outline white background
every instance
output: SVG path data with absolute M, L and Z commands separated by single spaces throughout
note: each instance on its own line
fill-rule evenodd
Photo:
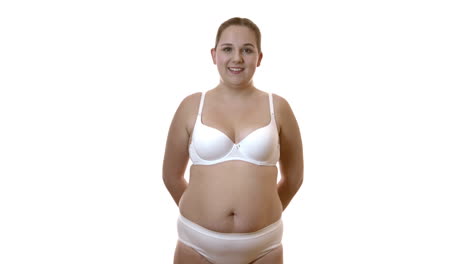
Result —
M 284 263 L 370 263 L 468 263 L 468 164 L 468 98 L 466 94 L 468 87 L 468 9 L 459 1 L 294 1 L 209 1 L 166 1 L 50 1 L 1 1 L 0 10 L 0 263 L 164 263 L 171 263 L 177 238 L 176 231 L 177 208 L 162 182 L 161 167 L 169 124 L 180 101 L 189 94 L 213 88 L 220 80 L 216 68 L 212 63 L 209 51 L 214 45 L 216 30 L 223 21 L 235 16 L 249 17 L 261 28 L 264 59 L 254 78 L 257 88 L 282 95 L 291 104 L 300 125 L 304 146 L 306 180 L 284 215 Z

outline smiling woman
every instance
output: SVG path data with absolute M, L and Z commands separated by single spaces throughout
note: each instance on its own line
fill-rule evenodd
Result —
M 257 45 L 259 45 L 260 31 L 258 30 L 253 30 L 249 27 L 234 24 L 228 27 L 224 27 L 223 31 L 218 32 L 219 38 L 219 42 L 211 51 L 213 63 L 217 65 L 222 81 L 229 81 L 236 86 L 253 86 L 251 82 L 256 69 L 260 65 L 263 55 Z
M 168 135 L 163 165 L 163 178 L 166 186 L 179 208 L 178 232 L 179 236 L 173 263 L 216 263 L 231 264 L 264 263 L 277 264 L 283 261 L 282 242 L 283 226 L 281 215 L 302 184 L 303 174 L 303 160 L 302 143 L 298 124 L 291 108 L 286 100 L 278 95 L 258 90 L 253 83 L 253 76 L 263 57 L 260 46 L 261 35 L 257 26 L 247 18 L 232 18 L 221 25 L 218 31 L 215 46 L 211 51 L 213 62 L 217 66 L 220 76 L 220 83 L 214 88 L 205 92 L 189 95 L 180 104 L 173 118 Z M 185 182 L 184 175 L 190 157 L 192 163 L 189 183 Z M 278 162 L 281 173 L 281 179 L 278 184 Z

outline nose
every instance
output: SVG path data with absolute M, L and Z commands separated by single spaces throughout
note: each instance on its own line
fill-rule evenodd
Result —
M 242 52 L 241 51 L 238 51 L 234 52 L 233 58 L 234 62 L 241 63 L 243 62 Z

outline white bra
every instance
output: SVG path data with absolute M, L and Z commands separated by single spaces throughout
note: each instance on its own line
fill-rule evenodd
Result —
M 205 93 L 202 93 L 197 119 L 193 129 L 191 142 L 189 146 L 189 155 L 194 165 L 210 165 L 232 160 L 241 160 L 258 165 L 269 166 L 275 166 L 279 159 L 280 153 L 279 135 L 278 134 L 274 113 L 272 94 L 269 92 L 270 122 L 268 125 L 257 129 L 251 133 L 237 144 L 222 132 L 215 128 L 204 125 L 201 121 L 201 117 L 204 101 Z

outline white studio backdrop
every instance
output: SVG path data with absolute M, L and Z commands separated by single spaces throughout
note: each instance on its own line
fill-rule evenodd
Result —
M 325 264 L 374 263 L 468 263 L 467 193 L 468 127 L 467 123 L 468 11 L 461 1 L 209 1 L 96 1 L 1 1 L 0 6 L 0 263 L 100 263 L 171 263 L 177 238 L 176 223 L 178 209 L 162 183 L 161 168 L 168 128 L 178 104 L 186 95 L 215 87 L 219 78 L 210 56 L 219 24 L 235 15 L 252 19 L 261 28 L 264 59 L 255 76 L 257 88 L 279 94 L 288 100 L 298 119 L 304 143 L 305 179 L 303 186 L 284 213 L 284 262 Z

